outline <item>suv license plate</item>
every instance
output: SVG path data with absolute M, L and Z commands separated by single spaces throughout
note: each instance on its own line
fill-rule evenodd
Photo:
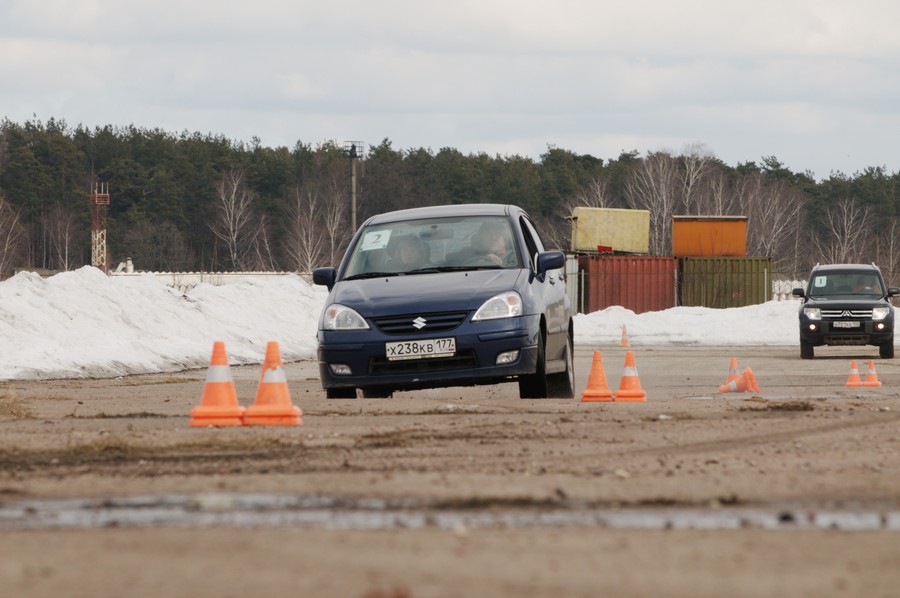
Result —
M 837 328 L 860 328 L 860 322 L 856 321 L 836 321 L 832 323 L 832 327 Z
M 449 337 L 450 338 L 428 339 L 422 339 L 413 341 L 385 342 L 385 351 L 388 361 L 419 359 L 454 356 L 456 348 L 455 343 L 455 338 Z

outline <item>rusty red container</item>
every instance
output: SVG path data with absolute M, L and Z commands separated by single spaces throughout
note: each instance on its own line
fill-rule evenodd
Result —
M 588 255 L 579 257 L 579 280 L 580 284 L 579 309 L 580 313 L 589 313 L 613 306 L 621 306 L 638 313 L 668 309 L 676 305 L 676 276 L 678 263 L 675 257 L 618 255 Z

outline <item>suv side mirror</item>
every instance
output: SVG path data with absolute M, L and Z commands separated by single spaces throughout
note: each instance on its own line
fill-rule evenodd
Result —
M 792 291 L 792 295 L 796 297 L 803 298 L 805 297 L 805 294 L 804 289 L 800 288 L 794 288 Z
M 888 297 L 891 297 L 900 295 L 900 288 L 896 287 L 888 287 L 887 294 Z

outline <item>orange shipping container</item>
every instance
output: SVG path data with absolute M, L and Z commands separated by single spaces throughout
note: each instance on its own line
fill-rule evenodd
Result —
M 673 232 L 672 241 L 673 255 L 677 257 L 697 257 L 746 256 L 747 216 L 673 216 Z
M 581 313 L 590 313 L 615 305 L 624 307 L 638 313 L 668 309 L 676 305 L 676 282 L 677 260 L 673 257 L 641 256 L 600 256 L 579 256 L 579 275 L 581 294 L 578 308 Z

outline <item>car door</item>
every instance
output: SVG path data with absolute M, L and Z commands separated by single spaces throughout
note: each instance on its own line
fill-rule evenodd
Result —
M 564 270 L 553 270 L 548 272 L 542 277 L 537 276 L 537 255 L 546 251 L 542 239 L 531 221 L 524 214 L 520 219 L 521 232 L 528 252 L 528 262 L 533 273 L 529 283 L 533 286 L 534 297 L 539 297 L 544 307 L 544 312 L 547 325 L 547 360 L 556 360 L 562 358 L 567 344 L 568 318 L 566 307 L 567 296 L 564 277 Z

